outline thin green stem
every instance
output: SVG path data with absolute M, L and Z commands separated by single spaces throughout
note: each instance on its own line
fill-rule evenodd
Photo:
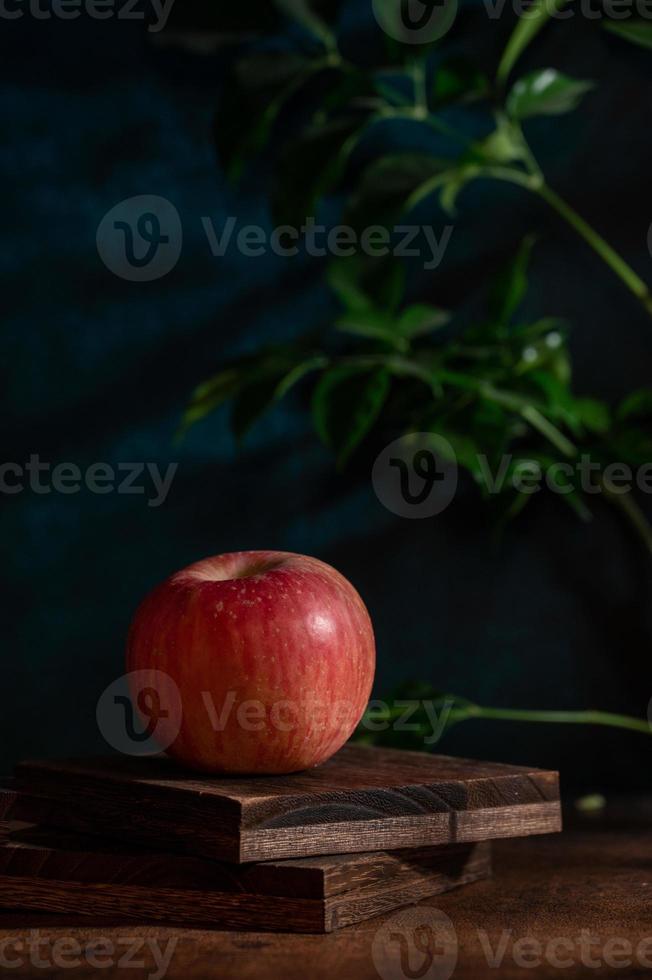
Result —
M 631 267 L 601 235 L 546 183 L 542 172 L 524 137 L 522 139 L 526 172 L 508 166 L 490 165 L 466 165 L 466 176 L 469 180 L 478 177 L 485 177 L 515 184 L 539 195 L 561 217 L 573 228 L 620 279 L 641 303 L 648 314 L 652 316 L 652 293 L 649 287 Z M 466 143 L 467 139 L 428 112 L 425 67 L 423 61 L 414 61 L 412 68 L 415 104 L 411 107 L 389 107 L 381 112 L 383 117 L 415 119 L 446 135 Z M 408 210 L 440 187 L 445 175 L 437 174 L 411 194 L 406 203 Z M 503 68 L 508 72 L 513 62 L 510 55 L 505 61 Z M 561 7 L 568 0 L 555 0 L 556 6 Z
M 536 182 L 545 182 L 545 178 L 536 158 L 529 145 L 523 132 L 522 126 L 512 123 L 519 135 L 523 153 L 523 157 L 525 165 L 529 172 Z
M 411 73 L 414 90 L 414 102 L 415 116 L 420 119 L 425 120 L 429 116 L 426 83 L 426 66 L 424 60 L 418 59 L 411 64 Z
M 581 216 L 544 182 L 535 191 L 577 232 L 604 261 L 643 305 L 647 312 L 652 316 L 652 294 L 648 286 L 634 271 L 629 265 Z
M 539 177 L 507 166 L 495 166 L 477 165 L 477 176 L 482 176 L 515 184 L 524 188 L 530 191 L 537 191 L 541 181 Z
M 375 88 L 385 100 L 389 107 L 406 107 L 411 105 L 410 99 L 397 89 L 385 82 L 377 80 L 375 82 Z
M 462 701 L 456 706 L 458 699 L 451 695 L 437 697 L 434 702 L 437 706 L 437 713 L 442 715 L 447 710 L 449 722 L 455 724 L 474 719 L 533 723 L 586 725 L 616 728 L 648 735 L 652 734 L 652 725 L 646 720 L 627 715 L 599 710 L 551 710 L 498 708 L 486 707 Z M 390 723 L 404 717 L 406 704 L 403 699 L 397 707 L 390 703 L 384 703 L 382 715 L 374 708 L 374 719 Z M 419 704 L 422 699 L 415 699 L 415 703 Z
M 520 17 L 505 49 L 498 68 L 497 81 L 501 87 L 505 84 L 515 64 L 529 45 L 548 22 L 569 0 L 534 0 L 529 9 L 527 16 Z
M 468 143 L 468 138 L 451 127 L 432 114 L 427 115 L 425 118 L 419 114 L 415 106 L 398 106 L 388 105 L 381 110 L 383 118 L 405 119 L 418 122 L 428 126 L 435 131 L 452 139 L 466 146 Z
M 623 492 L 623 490 L 614 486 L 609 480 L 603 477 L 600 482 L 607 499 L 614 505 L 619 508 L 641 540 L 648 552 L 652 555 L 652 527 L 630 491 Z
M 538 170 L 526 174 L 509 167 L 481 166 L 478 170 L 477 176 L 484 176 L 512 183 L 536 193 L 550 206 L 574 229 L 612 270 L 642 304 L 647 313 L 652 316 L 652 293 L 649 287 L 603 237 L 546 183 Z M 531 166 L 537 166 L 533 156 Z
M 524 419 L 559 450 L 565 456 L 572 458 L 577 455 L 577 449 L 575 445 L 534 406 L 529 405 L 521 410 L 521 414 Z
M 436 131 L 448 136 L 452 139 L 466 147 L 468 144 L 468 137 L 439 119 L 434 114 L 429 114 L 423 123 Z
M 497 388 L 489 382 L 477 380 L 471 376 L 445 370 L 439 372 L 439 377 L 442 382 L 458 387 L 474 390 L 482 397 L 519 414 L 565 456 L 572 458 L 577 455 L 577 448 L 538 408 L 526 399 L 517 394 Z
M 487 708 L 474 705 L 470 710 L 470 716 L 484 719 L 541 723 L 595 725 L 619 728 L 646 734 L 652 734 L 652 728 L 646 720 L 625 715 L 596 710 L 572 711 L 538 710 Z

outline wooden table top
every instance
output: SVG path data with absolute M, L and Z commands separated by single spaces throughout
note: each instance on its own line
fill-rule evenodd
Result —
M 18 977 L 90 977 L 219 978 L 225 980 L 402 980 L 409 977 L 429 980 L 542 977 L 569 978 L 610 976 L 628 978 L 652 975 L 652 799 L 617 803 L 599 815 L 573 816 L 564 834 L 495 843 L 494 878 L 326 936 L 228 932 L 121 925 L 91 920 L 64 921 L 51 915 L 15 912 L 0 914 L 0 974 Z

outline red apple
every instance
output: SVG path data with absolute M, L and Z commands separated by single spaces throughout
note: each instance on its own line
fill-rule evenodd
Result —
M 179 690 L 182 711 L 165 740 L 165 720 L 161 723 L 168 754 L 190 767 L 213 773 L 267 774 L 296 772 L 323 763 L 347 741 L 363 714 L 371 692 L 375 667 L 375 645 L 371 619 L 357 591 L 339 572 L 315 558 L 280 552 L 261 551 L 226 554 L 203 560 L 171 576 L 144 600 L 132 623 L 128 640 L 127 671 L 145 671 L 154 689 L 161 674 L 169 676 Z M 166 716 L 162 691 L 160 716 Z

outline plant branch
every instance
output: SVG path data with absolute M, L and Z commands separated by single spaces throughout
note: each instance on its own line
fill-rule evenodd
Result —
M 619 728 L 646 734 L 652 734 L 652 728 L 646 720 L 625 715 L 596 710 L 574 711 L 539 710 L 487 708 L 474 705 L 469 707 L 469 717 L 496 720 L 542 723 L 595 725 Z
M 520 17 L 504 51 L 498 68 L 496 80 L 501 87 L 505 84 L 515 64 L 529 45 L 548 22 L 561 8 L 565 6 L 568 0 L 534 0 L 528 11 L 527 16 Z
M 429 116 L 428 107 L 426 81 L 426 68 L 424 60 L 415 60 L 411 66 L 411 73 L 414 90 L 414 102 L 415 116 L 420 119 L 425 119 Z
M 471 376 L 446 370 L 438 372 L 440 380 L 453 386 L 476 391 L 478 395 L 501 406 L 517 413 L 561 452 L 565 456 L 572 458 L 577 455 L 577 448 L 534 404 L 517 394 L 497 388 L 491 383 L 479 380 Z
M 424 117 L 420 113 L 417 107 L 411 106 L 386 105 L 381 110 L 382 118 L 404 119 L 421 123 L 428 126 L 436 132 L 446 136 L 465 146 L 468 146 L 468 138 L 439 119 L 436 115 L 430 114 Z
M 620 279 L 630 291 L 642 304 L 647 313 L 652 317 L 652 293 L 649 287 L 605 239 L 539 176 L 540 172 L 525 173 L 510 167 L 484 166 L 478 168 L 477 175 L 513 183 L 539 195 L 567 224 L 573 228 Z
M 527 172 L 508 166 L 481 164 L 467 167 L 467 178 L 485 177 L 515 184 L 537 194 L 569 225 L 573 228 L 620 279 L 641 303 L 648 314 L 652 317 L 652 294 L 649 287 L 613 247 L 559 195 L 546 183 L 542 171 L 521 132 L 523 150 Z M 436 189 L 441 183 L 442 175 L 436 175 L 408 199 L 407 205 L 408 209 Z M 444 131 L 444 126 L 429 113 L 418 105 L 413 111 L 413 115 L 434 128 Z M 555 0 L 558 9 L 568 0 Z M 417 76 L 415 76 L 415 99 L 417 88 Z M 423 72 L 423 64 L 414 62 L 418 66 Z
M 577 232 L 604 261 L 643 305 L 648 314 L 652 316 L 652 295 L 648 286 L 634 271 L 629 265 L 581 216 L 544 182 L 535 191 Z
M 603 477 L 600 482 L 607 499 L 613 504 L 620 509 L 638 535 L 648 552 L 652 556 L 652 526 L 629 490 L 624 493 L 617 488 L 607 479 Z
M 572 458 L 577 455 L 577 447 L 534 406 L 528 405 L 521 410 L 521 414 L 523 418 L 561 452 L 565 456 Z
M 436 713 L 444 723 L 445 727 L 476 719 L 482 720 L 553 724 L 570 724 L 614 728 L 648 735 L 652 734 L 652 726 L 646 719 L 594 709 L 580 710 L 519 709 L 486 707 L 449 695 L 438 694 L 430 698 L 415 698 L 416 705 L 429 701 L 436 709 Z M 394 705 L 390 702 L 382 704 L 382 710 L 369 708 L 363 719 L 362 728 L 366 719 L 371 716 L 375 722 L 380 721 L 390 725 L 404 717 L 406 704 L 411 699 L 403 699 Z M 432 724 L 431 711 L 416 723 L 426 732 Z

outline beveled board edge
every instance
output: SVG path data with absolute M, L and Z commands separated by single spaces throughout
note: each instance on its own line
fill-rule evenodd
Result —
M 527 804 L 506 808 L 444 813 L 425 816 L 388 818 L 370 822 L 358 821 L 242 832 L 240 848 L 240 862 L 290 858 L 305 855 L 309 849 L 312 855 L 356 853 L 362 851 L 382 851 L 461 843 L 470 843 L 504 838 L 532 836 L 559 832 L 562 828 L 561 803 L 553 801 L 536 804 Z

